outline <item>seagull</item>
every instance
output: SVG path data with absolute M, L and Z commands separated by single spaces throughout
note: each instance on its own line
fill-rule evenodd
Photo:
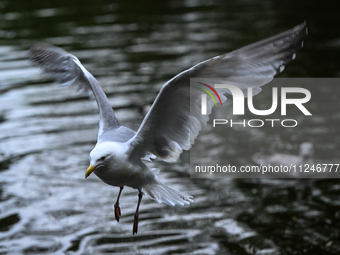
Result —
M 314 145 L 310 142 L 304 142 L 300 144 L 299 151 L 299 155 L 294 155 L 281 153 L 265 152 L 261 152 L 255 153 L 252 157 L 253 161 L 259 165 L 267 165 L 269 164 L 273 166 L 279 166 L 281 165 L 286 166 L 295 165 L 295 166 L 307 164 L 313 165 Z
M 207 124 L 214 103 L 210 100 L 207 105 L 207 115 L 202 115 L 200 110 L 201 96 L 200 90 L 190 90 L 190 78 L 219 78 L 229 82 L 238 79 L 237 86 L 243 90 L 251 86 L 256 93 L 262 91 L 260 87 L 272 80 L 275 75 L 281 72 L 286 64 L 295 58 L 296 53 L 303 45 L 303 38 L 308 34 L 305 22 L 287 31 L 228 53 L 204 61 L 180 73 L 164 84 L 147 114 L 136 132 L 131 129 L 120 124 L 114 112 L 106 95 L 96 79 L 81 63 L 78 58 L 60 48 L 49 44 L 36 42 L 32 46 L 29 51 L 30 60 L 48 76 L 62 86 L 72 85 L 95 98 L 99 109 L 99 128 L 96 145 L 90 153 L 90 164 L 85 174 L 86 179 L 93 172 L 105 183 L 120 188 L 114 207 L 115 218 L 118 223 L 121 215 L 119 203 L 120 196 L 125 186 L 138 190 L 138 202 L 134 217 L 132 235 L 136 234 L 138 230 L 139 208 L 144 194 L 159 203 L 164 203 L 172 206 L 177 205 L 184 206 L 193 202 L 192 196 L 176 191 L 159 180 L 154 170 L 149 168 L 146 163 L 155 158 L 169 162 L 173 162 L 178 159 L 183 150 L 189 150 L 198 135 L 201 128 Z M 218 89 L 222 103 L 227 99 L 224 93 L 231 93 L 226 89 Z

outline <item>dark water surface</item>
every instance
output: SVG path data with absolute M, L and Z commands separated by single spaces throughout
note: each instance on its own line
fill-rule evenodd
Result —
M 142 119 L 134 103 L 151 103 L 164 82 L 185 69 L 201 61 L 286 30 L 306 20 L 310 31 L 304 47 L 280 77 L 340 77 L 340 20 L 336 1 L 222 1 L 217 0 L 157 1 L 40 1 L 0 0 L 0 254 L 247 254 L 340 254 L 340 179 L 325 180 L 251 179 L 190 179 L 186 152 L 176 164 L 153 162 L 153 167 L 161 168 L 160 179 L 174 188 L 193 195 L 196 202 L 186 207 L 172 207 L 144 199 L 140 211 L 139 233 L 132 237 L 132 220 L 137 201 L 137 191 L 125 188 L 121 200 L 122 217 L 119 223 L 114 220 L 113 205 L 119 189 L 104 184 L 95 176 L 83 179 L 88 163 L 88 154 L 95 144 L 98 126 L 98 110 L 95 102 L 69 88 L 60 88 L 44 77 L 27 61 L 27 50 L 33 41 L 42 41 L 58 45 L 75 54 L 102 85 L 121 123 L 136 130 Z M 267 128 L 259 129 L 228 129 L 228 144 L 207 151 L 207 157 L 213 157 L 219 148 L 227 150 L 232 164 L 251 164 L 251 156 L 262 148 L 270 148 L 281 152 L 297 154 L 299 143 L 306 141 L 314 142 L 316 158 L 328 163 L 340 163 L 339 110 L 340 87 L 316 87 L 310 88 L 312 100 L 309 106 L 314 118 L 300 120 L 302 125 L 294 129 Z M 266 101 L 272 90 L 264 89 L 258 99 Z

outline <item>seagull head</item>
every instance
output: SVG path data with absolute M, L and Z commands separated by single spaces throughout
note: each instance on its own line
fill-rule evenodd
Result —
M 114 165 L 118 161 L 120 161 L 121 153 L 121 152 L 114 143 L 104 142 L 106 143 L 98 143 L 95 147 L 90 153 L 90 165 L 86 171 L 85 176 L 86 179 L 93 171 L 98 170 L 103 170 L 108 169 L 110 165 Z
M 312 143 L 310 142 L 303 142 L 300 146 L 299 154 L 304 158 L 309 158 L 313 157 L 314 151 L 314 147 Z

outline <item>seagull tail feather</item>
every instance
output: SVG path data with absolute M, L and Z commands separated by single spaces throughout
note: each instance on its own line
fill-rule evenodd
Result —
M 158 180 L 156 176 L 153 182 L 152 182 L 148 184 L 143 187 L 143 192 L 149 196 L 152 199 L 159 203 L 164 203 L 172 206 L 177 205 L 182 205 L 180 206 L 188 205 L 193 202 L 192 196 L 186 194 L 175 190 L 169 187 L 163 183 Z

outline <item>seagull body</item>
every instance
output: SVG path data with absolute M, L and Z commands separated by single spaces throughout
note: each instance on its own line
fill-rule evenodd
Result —
M 155 174 L 144 162 L 156 158 L 170 162 L 176 161 L 183 150 L 189 150 L 202 127 L 207 123 L 210 117 L 201 115 L 200 93 L 199 89 L 191 95 L 190 84 L 190 78 L 220 78 L 229 84 L 238 79 L 237 86 L 242 90 L 252 86 L 255 94 L 261 91 L 261 86 L 272 80 L 275 75 L 283 70 L 285 64 L 295 58 L 295 52 L 302 47 L 302 41 L 307 33 L 306 24 L 302 23 L 298 26 L 280 34 L 242 48 L 238 50 L 204 61 L 181 73 L 165 83 L 145 117 L 137 132 L 121 125 L 116 117 L 107 97 L 96 79 L 85 68 L 75 56 L 57 47 L 48 44 L 36 43 L 30 49 L 30 59 L 50 77 L 63 86 L 73 85 L 96 99 L 98 105 L 100 118 L 97 144 L 90 153 L 90 165 L 85 174 L 87 178 L 93 171 L 104 183 L 121 188 L 115 204 L 115 217 L 118 222 L 121 215 L 119 204 L 119 199 L 124 186 L 128 186 L 138 190 L 138 203 L 134 217 L 133 234 L 138 232 L 138 216 L 140 203 L 144 193 L 159 203 L 165 203 L 171 205 L 187 205 L 193 202 L 192 196 L 177 191 L 160 182 Z M 218 89 L 222 102 L 228 99 L 223 95 L 230 92 L 225 89 Z M 214 104 L 209 98 L 207 106 L 207 111 L 209 115 Z

